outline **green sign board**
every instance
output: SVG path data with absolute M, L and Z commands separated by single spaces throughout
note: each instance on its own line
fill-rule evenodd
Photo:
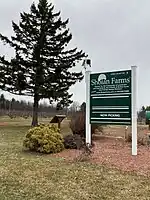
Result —
M 149 125 L 150 123 L 150 111 L 146 111 L 146 125 Z
M 131 125 L 131 74 L 131 70 L 128 70 L 124 71 L 118 71 L 102 73 L 91 74 L 90 77 L 90 123 L 92 124 L 96 123 L 103 124 L 127 125 Z

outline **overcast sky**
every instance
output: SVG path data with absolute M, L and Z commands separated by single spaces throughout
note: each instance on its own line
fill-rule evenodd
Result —
M 131 65 L 138 65 L 138 108 L 142 105 L 150 105 L 150 11 L 149 13 L 150 4 L 150 0 L 52 0 L 57 10 L 61 10 L 62 16 L 64 19 L 69 18 L 70 20 L 69 27 L 73 35 L 72 46 L 76 46 L 80 49 L 83 49 L 89 56 L 92 61 L 92 71 L 96 72 L 125 69 L 130 69 Z M 4 1 L 0 0 L 0 32 L 8 36 L 10 36 L 12 32 L 11 25 L 11 20 L 18 21 L 20 11 L 27 11 L 33 0 L 6 0 Z M 83 82 L 74 86 L 70 91 L 74 93 L 73 100 L 81 102 L 85 101 L 85 85 L 83 80 Z M 0 54 L 4 54 L 12 55 L 12 51 L 1 46 L 0 47 Z M 76 70 L 80 70 L 82 67 L 78 66 Z M 7 97 L 10 97 L 7 93 Z

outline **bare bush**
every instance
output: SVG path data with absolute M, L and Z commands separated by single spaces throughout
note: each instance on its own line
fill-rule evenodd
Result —
M 81 112 L 75 112 L 77 113 L 73 116 L 72 117 L 70 123 L 70 129 L 71 129 L 73 134 L 77 134 L 81 136 L 83 138 L 85 138 L 85 127 L 86 129 L 85 124 L 86 126 L 85 121 L 85 113 Z M 101 125 L 97 124 L 92 124 L 91 129 L 91 133 L 94 134 L 96 129 L 100 132 L 103 132 L 103 129 Z
M 143 129 L 140 127 L 138 127 L 137 142 L 139 145 L 149 145 L 150 143 L 150 134 L 148 133 L 146 133 L 146 129 L 145 128 Z M 129 130 L 125 130 L 125 141 L 131 143 L 132 141 L 132 133 L 130 129 Z M 145 134 L 144 132 L 145 129 Z

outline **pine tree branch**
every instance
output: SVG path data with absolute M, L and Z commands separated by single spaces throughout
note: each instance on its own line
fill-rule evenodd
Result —
M 4 45 L 8 44 L 12 47 L 14 47 L 14 45 L 11 40 L 8 39 L 8 37 L 4 36 L 1 34 L 0 35 L 0 39 L 4 44 Z

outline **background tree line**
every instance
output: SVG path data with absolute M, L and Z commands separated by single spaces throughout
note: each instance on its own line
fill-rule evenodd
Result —
M 0 97 L 0 115 L 2 116 L 7 115 L 11 117 L 11 118 L 19 116 L 26 118 L 32 116 L 33 108 L 33 104 L 32 102 L 20 100 L 20 101 L 14 98 L 10 99 L 7 99 L 4 94 L 1 94 Z M 73 115 L 78 111 L 84 110 L 85 103 L 83 102 L 80 106 L 80 103 L 76 101 L 75 101 L 68 107 L 64 108 L 60 108 L 59 105 L 59 104 L 54 105 L 45 103 L 40 103 L 39 106 L 39 116 L 44 117 L 51 117 L 57 114 L 64 114 L 68 116 L 69 116 Z
M 0 97 L 0 115 L 10 115 L 12 118 L 17 116 L 21 116 L 26 118 L 27 117 L 32 116 L 33 108 L 33 103 L 28 101 L 28 102 L 21 100 L 20 101 L 13 98 L 10 100 L 6 98 L 5 98 L 4 94 L 1 94 Z M 48 105 L 45 103 L 41 103 L 39 106 L 39 115 L 41 115 L 43 117 L 50 117 L 58 113 L 58 112 L 62 114 L 66 114 L 66 113 L 68 109 L 64 108 L 64 109 L 58 111 L 57 106 L 58 105 Z
M 0 97 L 0 109 L 7 110 L 19 110 L 23 111 L 24 110 L 28 111 L 32 111 L 33 107 L 33 103 L 24 101 L 22 99 L 21 101 L 17 100 L 14 98 L 13 98 L 10 100 L 6 99 L 4 95 L 5 94 L 1 94 Z M 54 105 L 48 105 L 45 103 L 41 103 L 39 106 L 39 110 L 42 112 L 47 112 L 56 111 L 56 106 Z

